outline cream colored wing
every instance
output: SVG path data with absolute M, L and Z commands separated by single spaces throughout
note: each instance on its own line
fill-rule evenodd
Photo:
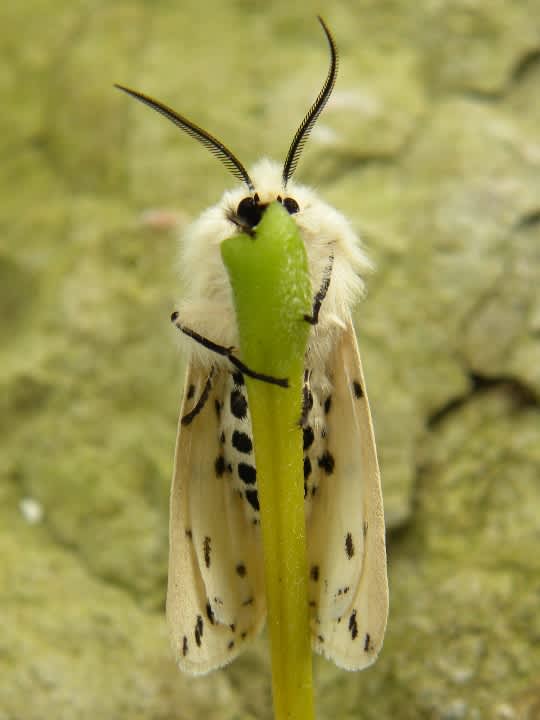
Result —
M 170 503 L 170 536 L 167 617 L 173 649 L 180 669 L 194 675 L 204 674 L 231 661 L 261 628 L 266 616 L 259 526 L 253 523 L 246 506 L 246 500 L 233 481 L 233 463 L 229 460 L 230 448 L 226 440 L 228 415 L 222 411 L 227 399 L 224 394 L 231 381 L 226 370 L 214 372 L 204 405 L 198 412 L 192 412 L 204 395 L 209 375 L 191 364 L 188 369 L 183 403 L 179 422 Z M 190 412 L 192 416 L 190 423 L 181 422 Z
M 312 640 L 313 649 L 347 670 L 359 670 L 373 663 L 381 649 L 387 620 L 388 602 L 384 520 L 380 478 L 372 423 L 356 337 L 351 319 L 336 346 L 327 371 L 333 386 L 331 396 L 320 401 L 326 412 L 325 440 L 326 446 L 318 470 L 319 474 L 317 491 L 313 498 L 307 526 Z

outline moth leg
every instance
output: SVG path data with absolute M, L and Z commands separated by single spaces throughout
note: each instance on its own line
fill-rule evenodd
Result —
M 232 364 L 244 374 L 255 379 L 282 387 L 287 388 L 289 385 L 287 378 L 277 378 L 251 369 L 247 366 L 233 354 L 234 347 L 226 347 L 218 344 L 182 324 L 178 317 L 178 313 L 174 312 L 171 316 L 171 320 L 176 327 L 182 332 L 203 346 L 221 356 L 227 357 Z
M 330 284 L 334 258 L 333 253 L 329 257 L 329 262 L 324 274 L 322 283 L 314 298 L 311 315 L 305 314 L 303 319 L 312 325 L 316 325 L 318 323 L 318 319 L 321 306 L 326 296 Z
M 212 366 L 201 395 L 192 409 L 181 418 L 181 424 L 185 426 L 190 424 L 197 415 L 201 412 L 207 401 L 212 387 L 213 376 L 215 371 L 215 366 Z

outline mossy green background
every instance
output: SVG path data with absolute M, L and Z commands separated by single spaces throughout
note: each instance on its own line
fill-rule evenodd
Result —
M 269 665 L 264 637 L 232 667 L 195 681 L 180 675 L 171 660 L 163 615 L 167 559 L 167 500 L 183 368 L 168 318 L 178 296 L 177 234 L 232 183 L 228 174 L 202 148 L 153 113 L 112 89 L 118 81 L 155 95 L 221 137 L 248 166 L 263 153 L 283 159 L 293 133 L 324 80 L 328 51 L 314 14 L 321 12 L 335 35 L 342 56 L 336 92 L 300 162 L 297 175 L 350 217 L 378 266 L 356 318 L 379 443 L 388 523 L 391 611 L 385 647 L 376 665 L 362 674 L 348 674 L 317 658 L 315 666 L 318 719 L 531 720 L 540 717 L 540 409 L 540 2 L 476 0 L 334 2 L 326 6 L 309 2 L 118 2 L 29 0 L 0 8 L 0 184 L 0 431 L 0 720 L 111 718 L 244 720 L 271 717 Z M 37 501 L 41 518 L 21 511 Z

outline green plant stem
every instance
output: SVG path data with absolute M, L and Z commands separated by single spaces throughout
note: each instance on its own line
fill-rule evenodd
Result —
M 304 503 L 302 433 L 299 425 L 305 352 L 309 328 L 302 316 L 311 311 L 312 294 L 305 249 L 294 222 L 280 204 L 274 203 L 266 211 L 253 237 L 245 235 L 234 236 L 222 243 L 222 255 L 231 280 L 239 329 L 241 358 L 250 368 L 277 377 L 287 377 L 290 385 L 287 389 L 256 380 L 246 378 L 255 449 L 271 653 L 274 712 L 276 720 L 310 720 L 314 719 L 312 680 L 312 666 L 307 593 L 307 571 Z

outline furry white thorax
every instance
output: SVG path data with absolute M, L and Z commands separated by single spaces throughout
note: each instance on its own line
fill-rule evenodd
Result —
M 320 289 L 331 254 L 334 258 L 329 289 L 321 308 L 318 324 L 312 329 L 308 347 L 309 364 L 311 368 L 322 369 L 338 333 L 344 328 L 352 307 L 363 295 L 364 285 L 361 275 L 370 269 L 371 264 L 361 248 L 359 239 L 344 216 L 318 198 L 315 192 L 290 180 L 284 192 L 282 182 L 282 167 L 276 163 L 263 158 L 253 169 L 251 177 L 262 204 L 276 200 L 277 196 L 294 198 L 299 206 L 299 212 L 293 215 L 305 244 L 308 258 L 313 295 Z M 228 347 L 239 347 L 239 342 L 230 283 L 220 253 L 220 243 L 241 230 L 228 218 L 228 214 L 235 213 L 240 201 L 249 194 L 244 185 L 233 190 L 225 192 L 218 204 L 207 209 L 187 230 L 182 242 L 180 260 L 184 296 L 178 307 L 180 319 L 184 324 L 213 341 Z M 216 363 L 228 366 L 228 362 L 186 337 L 185 346 L 196 362 L 206 367 Z

